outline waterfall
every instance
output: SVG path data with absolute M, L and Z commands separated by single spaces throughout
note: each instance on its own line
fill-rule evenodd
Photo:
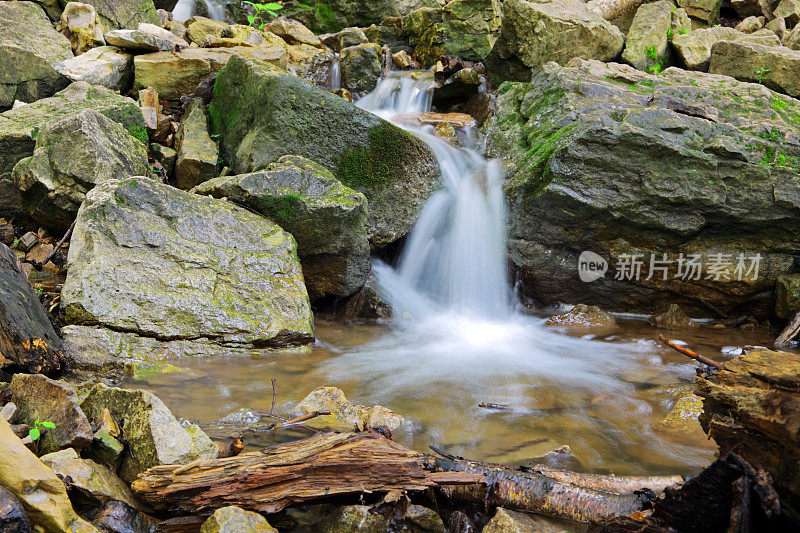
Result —
M 425 205 L 403 251 L 397 270 L 379 263 L 374 267 L 379 280 L 394 308 L 396 317 L 410 317 L 416 320 L 446 312 L 475 317 L 496 318 L 511 314 L 511 297 L 506 270 L 505 208 L 502 187 L 502 178 L 497 162 L 485 160 L 473 147 L 457 148 L 431 133 L 430 128 L 410 127 L 400 117 L 430 110 L 434 84 L 431 76 L 393 72 L 382 79 L 374 91 L 357 102 L 359 106 L 390 121 L 412 133 L 426 143 L 436 157 L 441 171 L 442 189 L 434 194 Z M 474 139 L 476 135 L 466 135 L 466 139 Z
M 197 0 L 178 0 L 172 12 L 174 21 L 185 21 L 195 14 L 195 9 Z M 215 20 L 222 21 L 226 21 L 225 10 L 225 2 L 218 0 L 203 0 L 209 17 Z
M 334 91 L 341 88 L 341 69 L 340 58 L 339 54 L 335 54 L 334 58 L 331 60 L 328 72 L 327 83 L 329 91 Z

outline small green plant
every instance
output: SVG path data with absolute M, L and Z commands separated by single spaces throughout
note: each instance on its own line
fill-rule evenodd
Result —
M 647 58 L 648 58 L 652 60 L 658 60 L 658 53 L 656 48 L 653 44 L 653 46 L 648 46 L 645 50 Z
M 688 30 L 686 28 L 682 28 L 678 33 L 679 35 L 683 35 L 687 33 Z
M 649 73 L 653 75 L 658 75 L 662 71 L 662 67 L 661 64 L 654 64 L 656 65 L 652 65 L 649 69 Z
M 272 18 L 277 16 L 276 11 L 282 9 L 283 5 L 274 2 L 260 3 L 244 0 L 244 4 L 250 5 L 255 11 L 255 13 L 247 15 L 247 19 L 250 26 L 259 29 L 263 29 L 264 25 L 268 21 L 267 17 Z
M 760 67 L 756 73 L 756 78 L 759 84 L 763 84 L 764 77 L 772 70 L 767 68 L 763 67 Z
M 39 440 L 45 430 L 52 430 L 56 428 L 56 426 L 53 422 L 47 421 L 41 421 L 37 419 L 34 424 L 34 427 L 29 430 L 28 437 L 36 444 L 37 452 L 38 454 L 38 446 Z
M 669 28 L 667 34 L 668 40 L 670 40 L 673 38 L 674 34 L 674 30 L 673 28 Z

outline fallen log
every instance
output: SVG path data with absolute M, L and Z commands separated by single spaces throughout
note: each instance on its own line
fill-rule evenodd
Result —
M 501 506 L 523 511 L 535 512 L 581 521 L 600 520 L 641 511 L 655 492 L 660 492 L 664 486 L 680 481 L 679 477 L 661 478 L 624 478 L 578 474 L 552 470 L 519 469 L 447 456 L 439 457 L 410 450 L 375 431 L 369 430 L 358 433 L 322 433 L 306 439 L 228 458 L 196 462 L 186 466 L 170 465 L 156 466 L 143 473 L 132 485 L 134 493 L 157 509 L 167 509 L 186 514 L 207 514 L 218 508 L 233 505 L 258 512 L 275 513 L 290 505 L 333 496 L 357 496 L 364 493 L 437 489 L 451 499 L 487 506 Z M 617 493 L 609 489 L 624 489 Z
M 800 311 L 798 311 L 785 328 L 775 340 L 775 347 L 780 349 L 788 346 L 791 341 L 800 333 Z

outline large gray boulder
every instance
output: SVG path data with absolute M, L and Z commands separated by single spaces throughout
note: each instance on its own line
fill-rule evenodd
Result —
M 771 313 L 771 301 L 763 296 L 773 289 L 778 274 L 792 271 L 800 255 L 800 240 L 795 229 L 800 221 L 800 140 L 797 133 L 800 102 L 756 84 L 743 83 L 728 77 L 669 68 L 656 77 L 626 66 L 576 59 L 564 68 L 552 62 L 536 73 L 530 84 L 509 83 L 501 87 L 496 118 L 488 130 L 489 155 L 503 157 L 510 167 L 505 188 L 509 203 L 509 257 L 519 274 L 525 294 L 545 302 L 566 301 L 598 305 L 611 311 L 652 310 L 665 301 L 679 304 L 688 311 L 706 314 L 712 308 L 765 316 Z M 580 281 L 577 259 L 584 250 L 599 254 L 596 272 L 602 271 L 600 260 L 608 261 L 608 272 L 593 281 Z M 638 280 L 632 267 L 635 254 L 643 264 Z M 694 260 L 703 270 L 690 269 L 691 254 L 702 255 Z M 669 263 L 651 263 L 651 254 L 660 262 L 666 253 Z M 655 270 L 649 277 L 649 265 L 669 270 Z
M 136 177 L 105 182 L 88 193 L 78 215 L 68 255 L 68 274 L 63 288 L 61 304 L 68 323 L 98 325 L 164 341 L 175 339 L 209 339 L 222 344 L 244 344 L 260 346 L 282 346 L 313 341 L 312 317 L 293 238 L 270 221 L 224 201 L 187 193 L 147 178 Z
M 735 41 L 750 42 L 770 46 L 780 46 L 780 40 L 772 31 L 765 29 L 759 30 L 751 34 L 746 34 L 729 27 L 711 27 L 713 28 L 700 29 L 674 36 L 672 42 L 674 48 L 683 65 L 690 70 L 708 70 L 712 49 L 715 44 L 722 41 Z
M 22 160 L 13 169 L 12 176 L 21 193 L 25 208 L 35 221 L 60 233 L 64 231 L 71 225 L 87 192 L 96 185 L 105 181 L 148 174 L 149 167 L 146 147 L 138 140 L 133 137 L 118 123 L 106 117 L 94 109 L 87 109 L 48 123 L 39 131 L 33 156 Z
M 72 50 L 69 40 L 55 30 L 41 7 L 33 2 L 0 2 L 0 109 L 11 107 L 15 100 L 30 102 L 50 96 L 68 85 L 69 80 L 53 68 L 55 64 L 73 56 Z
M 284 156 L 263 170 L 248 174 L 216 178 L 198 186 L 192 192 L 209 195 L 220 198 L 225 197 L 273 220 L 296 239 L 306 285 L 312 298 L 316 299 L 327 295 L 338 296 L 349 296 L 366 284 L 370 269 L 370 253 L 366 225 L 367 200 L 364 195 L 343 185 L 325 168 L 305 158 L 296 156 Z
M 396 240 L 409 232 L 423 203 L 438 184 L 439 170 L 435 157 L 423 142 L 397 127 L 349 103 L 343 99 L 313 86 L 295 77 L 273 72 L 263 63 L 248 58 L 234 57 L 218 75 L 215 85 L 213 101 L 209 109 L 213 133 L 220 135 L 220 151 L 235 173 L 241 174 L 263 169 L 284 155 L 299 155 L 310 159 L 332 170 L 335 177 L 345 185 L 363 193 L 369 201 L 368 228 L 372 245 L 383 245 Z
M 94 109 L 124 127 L 129 134 L 147 143 L 147 134 L 140 108 L 132 99 L 121 96 L 105 88 L 90 85 L 85 82 L 76 82 L 51 97 L 0 114 L 0 212 L 8 216 L 20 215 L 25 213 L 19 191 L 11 178 L 12 169 L 20 160 L 33 154 L 35 147 L 35 140 L 39 130 L 52 120 L 87 109 Z
M 130 483 L 138 474 L 151 467 L 162 464 L 185 464 L 198 459 L 215 459 L 218 454 L 217 446 L 197 425 L 191 425 L 184 428 L 161 400 L 151 393 L 143 390 L 129 390 L 108 387 L 101 384 L 94 386 L 80 406 L 93 419 L 98 418 L 104 409 L 108 409 L 113 419 L 121 429 L 121 440 L 127 445 L 119 475 L 122 479 Z
M 518 0 L 506 0 L 503 4 L 503 11 L 501 33 L 486 61 L 489 74 L 495 81 L 510 80 L 524 81 L 530 78 L 531 70 L 553 60 L 563 65 L 574 57 L 607 61 L 615 59 L 623 50 L 624 37 L 617 27 L 590 10 L 580 0 L 540 1 Z
M 800 97 L 800 51 L 781 46 L 767 46 L 744 41 L 723 41 L 714 45 L 712 49 L 709 71 L 718 74 L 724 74 L 742 81 L 762 83 L 768 87 L 794 97 Z

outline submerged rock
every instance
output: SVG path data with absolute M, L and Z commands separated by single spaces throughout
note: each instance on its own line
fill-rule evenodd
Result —
M 627 66 L 575 59 L 566 68 L 550 63 L 536 73 L 530 84 L 505 84 L 499 91 L 496 116 L 487 131 L 489 155 L 503 157 L 509 166 L 505 189 L 509 204 L 510 258 L 522 279 L 523 293 L 546 303 L 574 299 L 615 311 L 655 309 L 666 299 L 689 310 L 707 312 L 706 302 L 727 310 L 741 305 L 748 314 L 770 315 L 769 301 L 753 297 L 772 288 L 778 275 L 792 271 L 800 246 L 793 229 L 800 221 L 798 110 L 800 102 L 754 84 L 746 84 L 727 77 L 670 68 L 654 77 Z M 583 282 L 578 275 L 579 251 L 594 251 L 609 269 L 595 281 Z
M 146 134 L 144 123 L 140 109 L 132 99 L 124 97 L 102 87 L 92 86 L 85 82 L 77 82 L 50 97 L 0 114 L 0 210 L 6 217 L 24 213 L 19 191 L 11 179 L 11 171 L 20 160 L 33 154 L 35 146 L 35 139 L 40 129 L 50 121 L 87 109 L 93 109 L 120 124 L 132 135 L 141 140 Z
M 317 411 L 330 411 L 331 415 L 321 416 L 317 418 L 320 422 L 332 424 L 338 426 L 351 428 L 355 425 L 370 427 L 384 426 L 392 430 L 400 426 L 404 420 L 402 416 L 396 414 L 385 407 L 378 405 L 369 408 L 365 406 L 351 403 L 346 398 L 343 391 L 335 387 L 319 387 L 310 393 L 298 404 L 297 409 L 302 413 L 307 414 Z
M 423 203 L 438 184 L 439 171 L 436 159 L 424 143 L 408 133 L 338 97 L 291 76 L 272 72 L 267 65 L 251 59 L 234 57 L 219 74 L 216 80 L 214 98 L 209 110 L 214 134 L 220 134 L 220 148 L 222 155 L 235 172 L 240 174 L 262 169 L 284 155 L 291 154 L 306 157 L 330 169 L 343 184 L 365 194 L 369 201 L 368 228 L 372 245 L 382 245 L 392 242 L 409 232 Z
M 225 201 L 187 193 L 146 178 L 107 181 L 89 192 L 78 216 L 68 256 L 68 274 L 62 292 L 61 303 L 65 319 L 72 324 L 102 325 L 117 330 L 165 341 L 184 339 L 207 339 L 224 344 L 242 344 L 273 347 L 305 343 L 313 340 L 312 315 L 293 238 L 271 222 Z
M 54 69 L 54 64 L 73 56 L 69 40 L 63 35 L 56 32 L 43 10 L 38 4 L 31 2 L 0 2 L 0 109 L 10 108 L 16 99 L 28 103 L 50 96 L 68 85 L 69 80 Z
M 550 317 L 546 323 L 549 325 L 563 327 L 570 329 L 612 328 L 616 326 L 616 321 L 614 316 L 595 305 L 577 304 L 568 312 L 564 314 Z
M 365 285 L 370 269 L 369 245 L 366 227 L 367 202 L 365 196 L 341 184 L 330 171 L 308 159 L 297 156 L 284 156 L 261 171 L 249 174 L 222 177 L 208 181 L 195 188 L 192 192 L 231 200 L 271 219 L 296 239 L 306 285 L 313 300 L 328 295 L 347 297 Z
M 362 505 L 352 505 L 338 508 L 318 525 L 320 531 L 327 533 L 349 533 L 353 532 L 366 533 L 384 533 L 390 529 L 389 517 L 381 513 L 373 513 L 370 506 Z M 444 524 L 440 516 L 434 511 L 419 505 L 410 505 L 402 521 L 402 530 L 418 533 L 445 533 Z
M 217 457 L 218 448 L 197 425 L 191 425 L 184 428 L 175 418 L 161 400 L 151 393 L 143 390 L 129 390 L 113 388 L 100 384 L 93 387 L 81 406 L 90 418 L 97 418 L 104 409 L 108 409 L 116 423 L 120 426 L 122 433 L 121 440 L 127 445 L 119 475 L 124 481 L 131 482 L 140 473 L 153 466 L 164 464 L 185 464 L 197 459 L 213 459 Z
M 562 0 L 558 2 L 536 2 L 525 0 L 506 0 L 503 4 L 502 27 L 500 36 L 486 61 L 489 73 L 493 80 L 526 80 L 530 78 L 532 68 L 537 68 L 552 60 L 563 64 L 575 57 L 607 61 L 615 59 L 622 51 L 625 37 L 615 26 L 600 17 L 578 0 Z
M 671 304 L 665 312 L 659 315 L 652 315 L 649 320 L 650 324 L 656 327 L 670 329 L 687 329 L 698 326 L 697 325 L 679 306 L 675 304 Z
M 200 529 L 200 533 L 238 533 L 242 532 L 263 533 L 276 533 L 279 531 L 271 526 L 265 517 L 255 512 L 247 511 L 235 506 L 228 506 L 216 510 L 203 524 Z
M 33 428 L 37 421 L 54 423 L 55 428 L 44 429 L 38 442 L 38 450 L 42 455 L 66 448 L 81 450 L 92 441 L 92 432 L 89 421 L 79 405 L 79 401 L 74 386 L 62 381 L 56 381 L 39 374 L 16 374 L 12 380 L 10 389 L 12 400 L 17 406 L 18 410 L 14 418 L 15 423 L 24 423 Z
M 670 398 L 671 406 L 669 411 L 663 419 L 656 423 L 654 427 L 658 429 L 686 429 L 697 425 L 697 421 L 699 416 L 703 410 L 702 398 L 694 394 L 694 387 L 683 387 L 677 389 L 670 394 Z
M 149 169 L 147 151 L 142 142 L 130 135 L 121 125 L 93 109 L 86 109 L 78 113 L 48 122 L 38 133 L 33 156 L 19 162 L 12 171 L 12 176 L 21 193 L 24 205 L 31 217 L 39 223 L 58 232 L 63 232 L 72 224 L 87 192 L 97 185 L 109 180 L 147 174 Z

